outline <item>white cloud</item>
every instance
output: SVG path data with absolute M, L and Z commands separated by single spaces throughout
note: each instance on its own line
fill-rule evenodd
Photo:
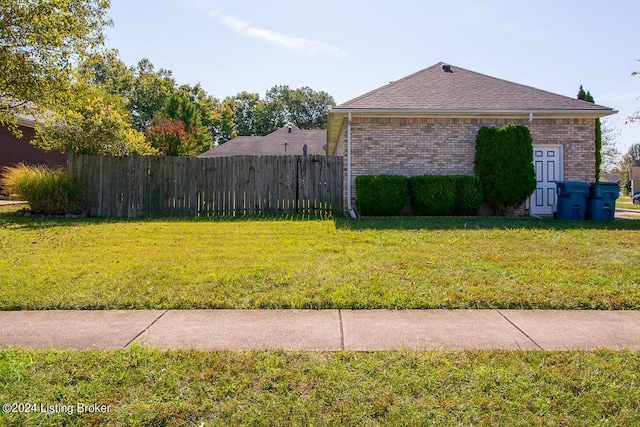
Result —
M 217 10 L 210 13 L 210 15 L 232 30 L 251 38 L 262 40 L 275 45 L 283 47 L 292 53 L 301 54 L 307 56 L 320 56 L 343 57 L 348 55 L 347 51 L 337 46 L 324 42 L 311 40 L 304 38 L 291 36 L 264 29 L 253 27 L 250 22 L 245 21 L 229 15 L 224 15 L 221 11 Z

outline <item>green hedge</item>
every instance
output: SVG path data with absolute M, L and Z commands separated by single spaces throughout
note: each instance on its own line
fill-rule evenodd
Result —
M 454 214 L 464 216 L 477 216 L 484 202 L 482 185 L 479 177 L 471 175 L 456 175 L 451 177 L 453 177 L 455 181 L 455 205 Z
M 408 188 L 408 180 L 405 176 L 391 175 L 378 175 L 376 176 L 360 176 L 356 178 L 356 187 L 357 197 L 356 206 L 360 215 L 367 216 L 384 216 L 397 215 L 405 207 Z
M 473 216 L 477 215 L 483 203 L 482 187 L 479 178 L 475 176 L 457 175 L 438 176 L 434 175 L 423 175 L 410 178 L 409 181 L 414 208 L 417 215 L 434 216 L 447 216 L 456 215 Z
M 455 180 L 448 176 L 426 175 L 411 177 L 409 181 L 414 208 L 417 215 L 432 216 L 449 216 L 454 214 L 455 204 Z
M 476 137 L 475 172 L 481 179 L 485 199 L 494 209 L 497 215 L 504 215 L 508 209 L 518 207 L 532 194 L 536 187 L 536 177 L 533 162 L 533 153 L 532 140 L 529 129 L 525 126 L 509 124 L 501 128 L 492 128 L 484 127 L 480 129 Z

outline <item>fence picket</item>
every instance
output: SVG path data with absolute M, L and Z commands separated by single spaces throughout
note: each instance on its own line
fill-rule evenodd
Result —
M 342 215 L 343 197 L 343 157 L 311 156 L 240 156 L 209 158 L 143 157 L 137 156 L 122 158 L 72 154 L 69 158 L 69 171 L 84 184 L 83 208 L 87 215 L 101 217 L 209 216 L 231 216 L 285 214 L 325 214 Z

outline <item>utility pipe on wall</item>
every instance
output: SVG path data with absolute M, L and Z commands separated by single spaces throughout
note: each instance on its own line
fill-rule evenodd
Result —
M 349 214 L 353 220 L 357 218 L 352 206 L 352 182 L 351 159 L 351 133 L 352 113 L 348 112 L 347 138 L 347 206 Z

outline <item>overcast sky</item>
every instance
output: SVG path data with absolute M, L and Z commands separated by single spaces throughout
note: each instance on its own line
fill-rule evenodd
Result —
M 640 71 L 640 48 L 637 36 L 640 5 L 639 0 L 612 0 L 608 2 L 585 0 L 526 1 L 490 0 L 425 1 L 327 0 L 322 1 L 164 0 L 110 0 L 114 27 L 107 29 L 107 45 L 118 50 L 127 66 L 147 57 L 156 67 L 172 70 L 178 83 L 200 84 L 209 94 L 219 99 L 245 91 L 259 93 L 262 97 L 273 85 L 288 85 L 293 88 L 308 86 L 317 91 L 326 91 L 340 104 L 364 93 L 442 61 L 470 70 L 575 98 L 581 84 L 594 96 L 596 103 L 620 110 L 608 123 L 621 131 L 619 146 L 624 153 L 632 143 L 640 143 L 640 124 L 625 124 L 626 118 L 640 108 L 640 76 L 631 77 L 633 70 Z

